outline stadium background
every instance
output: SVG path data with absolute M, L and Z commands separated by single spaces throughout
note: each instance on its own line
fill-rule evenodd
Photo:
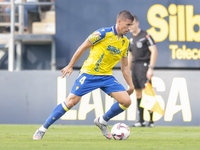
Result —
M 111 26 L 115 23 L 118 12 L 125 9 L 138 16 L 140 21 L 140 27 L 150 32 L 157 42 L 158 54 L 158 59 L 155 68 L 155 74 L 153 80 L 153 85 L 157 94 L 158 99 L 165 111 L 164 117 L 155 114 L 156 125 L 200 125 L 198 114 L 200 113 L 198 107 L 200 103 L 198 99 L 199 94 L 198 90 L 199 84 L 199 69 L 200 65 L 199 56 L 199 43 L 200 32 L 199 28 L 200 24 L 200 12 L 197 8 L 199 2 L 194 0 L 187 1 L 185 0 L 179 0 L 175 1 L 171 0 L 160 1 L 156 0 L 125 0 L 83 0 L 55 0 L 56 22 L 56 32 L 54 36 L 56 43 L 56 71 L 50 71 L 51 65 L 51 56 L 50 45 L 25 44 L 23 47 L 22 62 L 22 71 L 7 72 L 8 62 L 6 55 L 1 61 L 0 82 L 0 119 L 2 124 L 42 124 L 47 117 L 56 105 L 65 98 L 70 91 L 73 82 L 78 74 L 78 70 L 90 52 L 88 50 L 75 65 L 75 69 L 71 77 L 60 80 L 60 69 L 67 65 L 76 49 L 85 39 L 91 33 L 98 28 Z M 93 120 L 95 116 L 102 115 L 110 104 L 105 94 L 99 91 L 95 91 L 94 96 L 88 95 L 65 116 L 55 124 L 79 124 L 88 125 L 93 124 Z M 138 119 L 137 118 L 136 106 L 133 93 L 131 106 L 127 111 L 116 118 L 111 123 L 122 121 L 129 124 Z M 114 70 L 114 76 L 126 87 L 120 71 L 120 66 L 118 63 Z M 171 47 L 177 47 L 173 51 Z M 145 118 L 148 119 L 147 112 Z

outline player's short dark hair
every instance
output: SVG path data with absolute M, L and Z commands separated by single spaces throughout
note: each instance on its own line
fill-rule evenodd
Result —
M 135 15 L 133 15 L 135 21 L 138 22 L 139 20 L 137 16 Z
M 119 19 L 124 20 L 128 20 L 126 19 L 133 21 L 134 21 L 134 17 L 133 16 L 129 11 L 125 10 L 121 11 L 117 16 L 117 21 Z

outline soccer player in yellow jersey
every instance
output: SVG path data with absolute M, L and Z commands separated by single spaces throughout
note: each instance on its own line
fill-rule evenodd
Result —
M 107 28 L 102 28 L 92 33 L 82 44 L 77 50 L 73 56 L 70 62 L 66 67 L 61 70 L 63 78 L 67 73 L 69 77 L 73 70 L 73 67 L 76 62 L 86 50 L 90 48 L 90 52 L 89 56 L 81 68 L 80 73 L 75 82 L 70 93 L 65 101 L 57 106 L 50 115 L 46 121 L 40 128 L 36 130 L 35 134 L 33 135 L 33 139 L 41 139 L 49 127 L 51 125 L 69 110 L 80 101 L 81 97 L 89 92 L 99 88 L 112 97 L 116 99 L 117 102 L 113 104 L 109 110 L 102 116 L 95 119 L 94 122 L 100 129 L 106 138 L 111 139 L 111 135 L 107 127 L 107 122 L 112 118 L 122 112 L 130 106 L 131 102 L 129 95 L 133 93 L 134 89 L 130 73 L 130 69 L 128 65 L 128 58 L 129 40 L 124 35 L 128 33 L 134 19 L 132 15 L 129 11 L 124 10 L 120 12 L 117 16 L 117 20 L 115 25 L 111 27 Z M 123 76 L 129 87 L 127 90 L 112 76 L 112 68 L 120 61 L 121 63 L 121 69 Z

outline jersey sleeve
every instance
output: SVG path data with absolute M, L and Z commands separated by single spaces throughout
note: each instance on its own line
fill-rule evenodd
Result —
M 88 38 L 90 42 L 94 45 L 106 37 L 105 36 L 106 33 L 104 28 L 94 31 L 92 34 L 90 34 Z
M 128 52 L 130 48 L 130 43 L 128 39 L 128 45 L 126 50 L 123 55 L 123 57 L 128 57 Z
M 147 45 L 148 47 L 156 44 L 156 43 L 150 34 L 147 33 L 146 35 L 147 41 Z

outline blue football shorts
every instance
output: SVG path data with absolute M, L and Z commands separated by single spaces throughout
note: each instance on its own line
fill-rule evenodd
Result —
M 116 80 L 114 76 L 110 75 L 92 75 L 85 73 L 81 73 L 83 74 L 79 74 L 79 75 L 75 81 L 75 82 L 72 88 L 71 93 L 72 93 L 78 96 L 82 96 L 98 88 L 99 88 L 109 95 L 111 92 L 126 91 L 124 87 Z

